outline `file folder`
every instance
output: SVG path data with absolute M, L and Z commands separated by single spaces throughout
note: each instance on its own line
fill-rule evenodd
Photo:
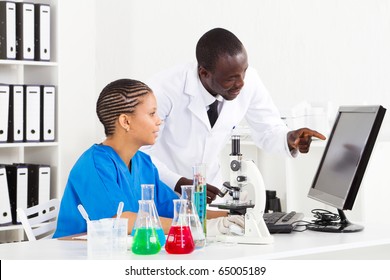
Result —
M 42 4 L 35 4 L 35 60 L 48 61 L 50 60 L 50 5 Z
M 0 165 L 0 225 L 7 225 L 12 223 L 12 219 L 10 201 L 9 191 L 7 178 L 5 166 L 4 165 Z
M 56 91 L 54 86 L 41 86 L 41 102 L 40 111 L 41 109 L 40 116 L 40 130 L 41 134 L 40 139 L 42 141 L 55 141 L 55 106 Z
M 51 174 L 51 170 L 49 165 L 39 165 L 38 168 L 38 174 L 39 178 L 38 180 L 39 184 L 38 189 L 39 189 L 38 202 L 39 204 L 48 202 L 50 199 L 50 186 Z
M 11 209 L 11 213 L 12 219 L 13 224 L 16 224 L 20 222 L 17 216 L 16 209 L 19 208 L 28 209 L 28 170 L 27 166 L 20 164 L 14 164 L 12 165 L 5 165 L 7 176 Z
M 23 107 L 24 101 L 24 89 L 23 85 L 10 85 L 9 108 L 9 112 L 8 135 L 8 142 L 23 142 L 24 138 L 24 130 L 23 126 L 24 120 L 24 111 Z
M 35 17 L 34 8 L 34 4 L 30 3 L 17 2 L 16 5 L 16 58 L 20 60 L 34 60 L 35 51 L 34 44 L 34 25 Z
M 0 4 L 0 59 L 16 59 L 16 6 L 14 2 L 10 2 L 2 1 Z
M 40 140 L 40 86 L 36 85 L 24 85 L 24 122 L 25 142 L 39 142 Z
M 41 164 L 33 164 L 29 163 L 31 164 L 26 164 L 28 168 L 28 207 L 34 206 L 38 204 L 44 203 L 50 200 L 50 178 L 51 174 L 49 165 Z
M 9 100 L 9 85 L 1 84 L 0 85 L 0 143 L 3 142 L 7 142 L 8 138 L 8 130 Z

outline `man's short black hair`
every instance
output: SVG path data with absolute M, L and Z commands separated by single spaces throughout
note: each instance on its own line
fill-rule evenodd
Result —
M 219 57 L 223 55 L 227 55 L 232 56 L 236 55 L 242 52 L 244 48 L 240 40 L 231 32 L 225 29 L 221 28 L 215 28 L 205 33 L 199 40 L 196 46 L 196 55 L 198 66 L 201 66 L 210 71 L 213 71 L 215 68 L 216 62 Z

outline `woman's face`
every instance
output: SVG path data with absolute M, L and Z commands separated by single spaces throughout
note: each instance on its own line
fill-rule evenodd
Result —
M 153 93 L 149 93 L 142 98 L 140 104 L 136 107 L 134 112 L 131 116 L 131 120 L 130 125 L 131 134 L 136 143 L 141 146 L 154 144 L 158 135 L 159 127 L 161 123 L 161 120 L 157 113 L 157 104 L 156 99 Z

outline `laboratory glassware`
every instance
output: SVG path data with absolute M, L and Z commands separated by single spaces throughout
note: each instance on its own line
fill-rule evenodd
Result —
M 141 184 L 141 199 L 144 200 L 148 200 L 152 201 L 151 210 L 152 211 L 151 220 L 158 235 L 159 241 L 160 241 L 160 245 L 163 246 L 165 245 L 166 239 L 157 210 L 155 205 L 154 198 L 154 185 L 152 184 Z M 134 227 L 131 234 L 133 237 L 135 233 Z
M 174 217 L 168 235 L 166 242 L 165 247 L 166 252 L 170 254 L 188 254 L 194 251 L 195 247 L 194 241 L 192 236 L 190 227 L 188 223 L 187 212 L 187 200 L 181 199 L 173 199 L 174 209 Z
M 194 199 L 197 212 L 199 216 L 199 219 L 202 225 L 204 234 L 206 237 L 206 231 L 207 227 L 206 226 L 207 216 L 206 211 L 207 201 L 207 197 L 206 174 L 206 164 L 202 163 L 200 163 L 193 166 L 193 184 L 195 188 L 194 193 Z
M 149 255 L 158 253 L 161 249 L 161 246 L 152 216 L 153 216 L 152 212 L 153 206 L 152 201 L 148 200 L 139 200 L 139 209 L 137 215 L 136 221 L 134 226 L 135 230 L 132 246 L 132 253 L 140 255 Z
M 195 244 L 196 249 L 203 248 L 206 244 L 206 240 L 202 225 L 199 219 L 199 216 L 196 210 L 196 208 L 194 204 L 194 191 L 195 187 L 192 185 L 184 185 L 180 188 L 182 188 L 182 192 L 181 199 L 183 199 L 187 200 L 187 215 L 188 221 L 191 231 L 192 236 Z

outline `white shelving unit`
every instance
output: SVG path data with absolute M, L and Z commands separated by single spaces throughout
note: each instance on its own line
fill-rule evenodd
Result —
M 0 60 L 0 83 L 7 84 L 23 84 L 46 85 L 54 85 L 56 89 L 56 129 L 55 142 L 38 142 L 8 143 L 0 143 L 0 163 L 10 164 L 15 163 L 25 163 L 48 164 L 51 166 L 50 198 L 58 197 L 58 188 L 60 180 L 59 175 L 60 174 L 58 132 L 58 97 L 60 93 L 58 82 L 58 49 L 57 40 L 58 36 L 57 19 L 57 5 L 58 1 L 42 0 L 32 0 L 30 1 L 14 1 L 17 2 L 24 2 L 46 4 L 50 5 L 51 21 L 50 31 L 51 43 L 51 56 L 50 61 L 36 61 L 14 60 Z M 23 233 L 21 225 L 10 225 L 8 226 L 0 226 L 0 243 L 19 241 L 23 238 Z

